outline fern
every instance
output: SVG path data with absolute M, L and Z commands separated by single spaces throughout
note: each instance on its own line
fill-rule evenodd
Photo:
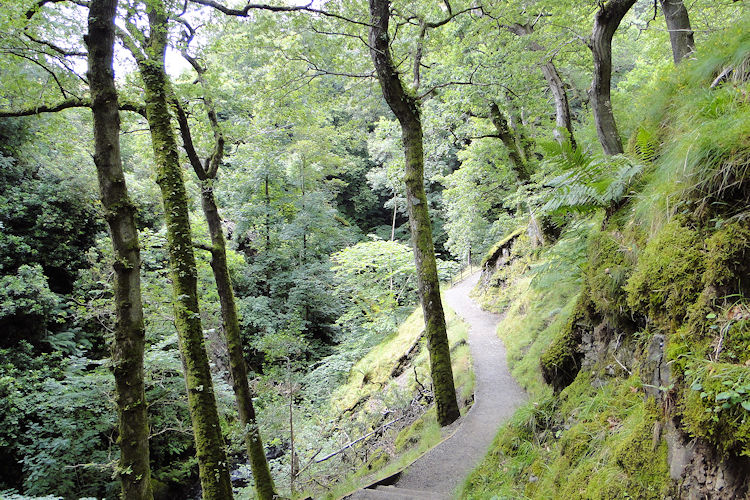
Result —
M 584 150 L 580 147 L 574 148 L 568 143 L 561 144 L 551 143 L 544 146 L 547 153 L 548 163 L 558 174 L 546 180 L 545 185 L 551 189 L 545 202 L 542 207 L 543 212 L 550 214 L 560 214 L 570 212 L 588 212 L 617 203 L 627 194 L 633 183 L 644 170 L 643 164 L 635 163 L 625 156 L 601 157 Z

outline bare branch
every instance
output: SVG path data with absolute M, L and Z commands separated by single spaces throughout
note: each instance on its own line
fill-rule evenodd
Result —
M 172 103 L 176 112 L 176 116 L 183 144 L 183 147 L 193 169 L 200 180 L 207 180 L 207 175 L 206 169 L 202 164 L 195 149 L 189 124 L 187 115 L 178 99 L 173 96 Z M 197 245 L 193 244 L 198 248 Z
M 58 103 L 50 105 L 39 105 L 29 108 L 14 110 L 0 110 L 0 118 L 32 116 L 44 113 L 50 113 L 59 112 L 67 109 L 76 108 L 91 108 L 91 103 L 90 99 L 83 99 L 75 98 L 73 99 L 67 99 Z M 127 102 L 119 104 L 119 109 L 123 111 L 133 111 L 145 117 L 145 107 L 141 104 L 131 103 Z
M 38 44 L 46 46 L 50 48 L 62 56 L 85 57 L 88 55 L 87 52 L 69 49 L 65 49 L 60 47 L 53 43 L 45 40 L 38 39 L 27 33 L 24 35 L 30 40 Z
M 345 16 L 328 11 L 311 7 L 312 2 L 305 5 L 291 6 L 283 6 L 263 4 L 257 4 L 249 3 L 241 9 L 235 9 L 227 7 L 216 1 L 212 0 L 189 0 L 193 3 L 206 6 L 211 7 L 227 15 L 239 17 L 248 17 L 250 11 L 255 10 L 262 10 L 274 12 L 307 12 L 344 21 L 350 23 L 363 26 L 370 27 L 370 23 L 365 22 L 345 17 Z

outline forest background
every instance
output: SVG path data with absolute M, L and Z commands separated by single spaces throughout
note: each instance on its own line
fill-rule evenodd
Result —
M 242 457 L 245 433 L 235 409 L 219 294 L 211 265 L 212 231 L 200 207 L 207 180 L 198 178 L 182 121 L 190 126 L 194 155 L 211 172 L 211 158 L 218 159 L 210 184 L 222 217 L 245 361 L 249 369 L 259 432 L 265 441 L 272 475 L 279 483 L 297 459 L 311 457 L 322 434 L 333 451 L 341 434 L 355 437 L 369 431 L 373 422 L 343 424 L 329 398 L 348 378 L 355 363 L 399 326 L 417 304 L 418 283 L 411 250 L 400 126 L 383 97 L 370 55 L 368 8 L 356 1 L 233 10 L 212 1 L 191 2 L 119 2 L 115 73 L 122 111 L 121 154 L 141 246 L 145 344 L 145 396 L 148 403 L 150 462 L 156 490 L 187 495 L 198 476 L 175 316 L 164 210 L 146 107 L 150 88 L 144 70 L 155 35 L 151 10 L 163 9 L 173 133 L 178 134 L 197 268 L 200 320 L 207 343 L 221 430 L 233 456 Z M 480 4 L 394 2 L 391 6 L 390 51 L 410 95 L 419 104 L 424 135 L 424 181 L 440 275 L 445 280 L 472 261 L 477 264 L 496 242 L 521 227 L 531 227 L 538 244 L 554 239 L 591 211 L 616 208 L 654 159 L 647 153 L 655 133 L 642 125 L 642 118 L 675 62 L 726 36 L 740 44 L 744 2 L 696 0 L 686 4 L 695 37 L 686 53 L 673 50 L 661 2 L 605 2 L 630 4 L 613 40 L 611 106 L 617 118 L 616 142 L 603 138 L 592 115 L 598 96 L 591 76 L 600 74 L 591 32 L 604 2 L 509 1 Z M 115 325 L 112 250 L 91 152 L 93 143 L 85 40 L 88 1 L 15 2 L 0 5 L 0 230 L 0 422 L 0 491 L 30 495 L 117 497 L 118 428 L 110 350 Z M 343 465 L 330 463 L 308 472 L 308 482 L 329 486 Z M 290 453 L 289 421 L 295 424 L 300 451 Z

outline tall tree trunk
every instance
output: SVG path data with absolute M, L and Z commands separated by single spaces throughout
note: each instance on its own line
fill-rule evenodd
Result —
M 209 500 L 225 500 L 233 498 L 227 462 L 199 313 L 196 264 L 193 250 L 188 203 L 169 107 L 170 89 L 164 66 L 164 60 L 167 43 L 167 18 L 163 2 L 154 2 L 148 13 L 150 31 L 145 58 L 139 58 L 139 67 L 145 90 L 146 114 L 150 129 L 157 174 L 157 183 L 162 191 L 172 280 L 175 322 L 185 367 L 189 409 L 195 438 L 203 498 Z
M 115 276 L 114 286 L 116 321 L 112 357 L 115 382 L 119 432 L 121 497 L 127 500 L 149 500 L 153 499 L 149 461 L 149 429 L 144 386 L 143 362 L 145 335 L 140 284 L 140 251 L 134 215 L 135 209 L 129 197 L 122 166 L 119 140 L 120 122 L 113 68 L 114 22 L 117 0 L 91 0 L 88 18 L 88 73 L 92 104 L 95 149 L 94 160 L 97 169 L 101 198 L 110 232 L 115 258 L 114 266 Z
M 207 221 L 212 243 L 212 252 L 211 264 L 220 301 L 223 328 L 228 349 L 233 387 L 239 410 L 240 423 L 243 427 L 244 437 L 258 496 L 261 500 L 272 500 L 276 494 L 274 484 L 265 455 L 252 400 L 252 394 L 248 381 L 247 368 L 244 358 L 237 309 L 226 256 L 226 244 L 221 221 L 212 186 L 212 178 L 202 182 L 202 207 Z
M 695 51 L 694 34 L 692 30 L 687 9 L 682 0 L 660 0 L 670 38 L 673 55 L 674 63 L 679 64 L 686 57 L 690 54 Z
M 490 105 L 490 118 L 497 132 L 499 137 L 507 149 L 509 157 L 519 180 L 524 182 L 529 180 L 530 174 L 525 156 L 519 145 L 514 133 L 511 130 L 506 117 L 499 108 L 493 101 Z
M 389 0 L 369 0 L 371 23 L 369 34 L 370 52 L 385 99 L 401 124 L 405 156 L 405 171 L 406 197 L 417 272 L 418 290 L 423 310 L 435 397 L 438 423 L 442 426 L 448 425 L 460 416 L 456 398 L 445 319 L 441 300 L 431 228 L 424 188 L 423 137 L 419 105 L 416 99 L 405 91 L 391 56 L 388 35 L 389 13 Z
M 636 0 L 610 0 L 601 5 L 595 16 L 593 31 L 589 46 L 592 51 L 594 63 L 594 76 L 592 85 L 589 91 L 598 137 L 606 155 L 623 154 L 623 148 L 614 116 L 611 101 L 612 43 L 613 36 L 625 15 L 636 2 Z
M 544 77 L 547 82 L 554 99 L 556 111 L 556 127 L 554 134 L 557 141 L 562 144 L 565 140 L 569 140 L 574 149 L 576 145 L 569 104 L 563 81 L 553 61 L 548 59 L 540 67 Z M 522 24 L 516 23 L 506 27 L 508 30 L 518 36 L 526 36 L 534 33 L 534 27 L 531 23 Z M 529 46 L 529 50 L 540 52 L 545 50 L 543 46 L 534 41 Z M 564 134 L 568 134 L 566 138 Z
M 183 55 L 191 63 L 198 74 L 198 80 L 204 91 L 204 103 L 215 140 L 213 152 L 209 158 L 202 164 L 194 147 L 187 115 L 176 98 L 175 102 L 178 122 L 186 153 L 195 172 L 201 183 L 201 193 L 202 207 L 207 223 L 211 240 L 211 265 L 220 302 L 224 336 L 227 344 L 232 382 L 243 432 L 245 443 L 253 474 L 257 496 L 262 500 L 272 500 L 276 494 L 275 487 L 264 452 L 262 441 L 256 419 L 243 351 L 237 308 L 227 260 L 226 243 L 221 219 L 213 189 L 213 185 L 223 158 L 225 140 L 218 122 L 218 116 L 204 78 L 205 68 L 184 51 Z M 268 198 L 268 175 L 266 175 L 266 195 Z M 266 236 L 268 246 L 268 232 Z

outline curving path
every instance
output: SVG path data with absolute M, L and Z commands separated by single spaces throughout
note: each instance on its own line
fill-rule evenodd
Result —
M 431 450 L 407 468 L 393 486 L 380 486 L 372 490 L 361 490 L 351 498 L 368 499 L 392 498 L 396 499 L 421 498 L 444 499 L 452 498 L 455 491 L 469 473 L 485 455 L 499 427 L 518 407 L 526 398 L 526 394 L 512 377 L 507 367 L 505 348 L 496 334 L 496 327 L 502 317 L 482 310 L 470 297 L 469 293 L 478 281 L 480 273 L 475 273 L 445 292 L 445 302 L 470 325 L 469 344 L 473 360 L 476 383 L 474 404 L 467 414 L 459 420 L 456 432 L 449 438 Z

